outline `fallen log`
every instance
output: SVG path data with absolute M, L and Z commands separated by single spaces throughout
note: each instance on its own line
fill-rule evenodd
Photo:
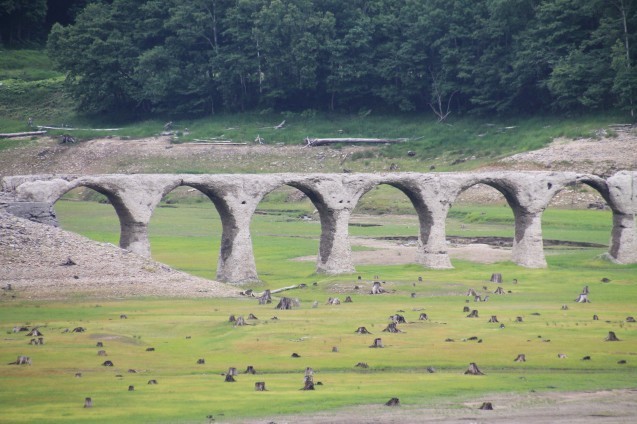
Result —
M 32 136 L 43 135 L 47 133 L 48 132 L 43 130 L 41 131 L 20 132 L 16 133 L 0 133 L 0 138 L 12 138 L 19 137 Z
M 409 140 L 406 138 L 393 139 L 373 138 L 310 138 L 308 137 L 305 139 L 306 147 L 312 147 L 325 145 L 342 143 L 355 144 L 386 144 L 399 143 L 404 142 Z
M 42 129 L 44 130 L 48 129 L 55 130 L 76 131 L 118 131 L 122 129 L 123 128 L 104 128 L 100 129 L 88 128 L 77 128 L 65 127 L 43 126 L 37 126 L 38 129 Z

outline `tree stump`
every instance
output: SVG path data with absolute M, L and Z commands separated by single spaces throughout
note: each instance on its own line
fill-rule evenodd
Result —
M 470 308 L 468 306 L 464 306 L 463 309 L 463 313 L 470 312 Z
M 292 307 L 293 302 L 291 298 L 284 297 L 282 298 L 281 298 L 275 309 L 285 310 L 289 310 L 293 308 Z
M 128 318 L 126 314 L 121 314 L 120 317 L 120 319 L 126 319 Z
M 616 363 L 619 364 L 625 364 L 628 362 L 625 360 L 620 360 Z
M 232 323 L 232 322 L 236 322 L 236 318 L 235 315 L 230 315 L 228 321 Z
M 514 361 L 515 362 L 526 362 L 525 354 L 518 354 L 518 355 Z
M 491 275 L 490 282 L 498 283 L 502 283 L 502 274 L 500 273 L 494 273 Z
M 494 294 L 502 295 L 506 294 L 505 293 L 504 289 L 500 286 L 494 291 Z
M 468 368 L 464 373 L 466 375 L 484 375 L 483 371 L 482 373 L 481 371 L 476 364 L 477 363 L 470 363 L 469 367 Z
M 389 317 L 392 321 L 394 323 L 406 323 L 405 317 L 399 314 L 396 314 Z
M 428 320 L 428 315 L 425 313 L 421 313 L 419 316 L 419 320 Z
M 333 346 L 332 348 L 332 352 L 334 353 L 338 353 L 339 351 L 339 350 L 337 346 Z
M 312 308 L 317 308 L 319 304 L 319 302 L 318 301 L 314 301 L 312 305 Z
M 632 323 L 636 322 L 635 318 L 631 316 L 629 316 L 626 318 L 626 322 L 628 322 Z
M 470 314 L 466 316 L 468 317 L 466 318 L 476 318 L 480 317 L 478 315 L 478 310 L 474 310 L 476 309 L 472 310 Z
M 255 391 L 266 391 L 265 382 L 255 382 Z
M 561 310 L 567 310 L 569 309 L 567 305 L 562 305 L 561 308 Z
M 228 374 L 226 374 L 224 382 L 236 382 L 236 381 L 232 375 Z
M 99 341 L 96 343 L 96 347 L 103 347 L 103 342 Z
M 561 359 L 566 359 L 567 357 L 567 355 L 562 353 L 558 353 L 558 358 Z
M 239 316 L 236 320 L 234 326 L 243 326 L 247 325 L 243 316 Z
M 339 305 L 341 303 L 339 299 L 335 297 L 335 298 L 330 297 L 327 302 L 327 304 L 334 305 Z
M 251 365 L 250 365 L 248 366 L 247 367 L 245 373 L 248 374 L 256 374 L 255 368 Z
M 18 356 L 16 361 L 12 364 L 21 365 L 32 365 L 32 363 L 31 358 L 26 356 L 21 355 L 19 356 Z
M 396 327 L 397 324 L 394 322 L 390 323 L 389 323 L 387 327 L 382 331 L 384 332 L 395 333 L 399 333 L 403 332 Z
M 73 329 L 72 332 L 77 333 L 85 332 L 86 330 L 86 328 L 82 327 L 77 327 Z
M 107 356 L 107 354 L 105 350 L 99 350 L 97 353 L 98 356 Z
M 86 397 L 84 403 L 84 408 L 91 408 L 93 405 L 92 399 L 90 397 Z
M 126 372 L 133 374 L 138 372 L 134 369 L 128 369 L 128 371 Z
M 107 360 L 102 363 L 103 366 L 111 367 L 114 366 L 113 362 L 109 360 Z
M 360 275 L 358 275 L 357 278 L 357 280 L 361 281 L 362 280 L 362 276 Z
M 599 320 L 599 319 L 598 315 L 594 314 L 596 315 L 593 315 L 593 320 Z
M 34 337 L 43 336 L 43 335 L 36 326 L 35 328 L 34 328 L 25 335 L 27 336 Z
M 387 406 L 393 407 L 400 406 L 400 402 L 398 398 L 393 397 L 388 401 L 384 404 Z
M 587 285 L 583 287 L 582 294 L 589 294 L 589 286 Z
M 311 377 L 306 377 L 304 383 L 304 387 L 300 390 L 315 390 L 314 385 L 314 383 L 312 377 L 310 376 Z
M 376 338 L 371 346 L 368 347 L 372 348 L 384 348 L 384 346 L 381 338 Z
M 356 364 L 355 367 L 363 368 L 365 369 L 369 368 L 369 365 L 367 363 L 363 362 L 360 362 Z
M 314 373 L 313 368 L 309 367 L 306 367 L 305 374 L 304 374 L 306 378 L 312 376 Z
M 262 295 L 258 298 L 258 302 L 260 305 L 265 304 L 270 304 L 272 301 L 271 293 L 270 289 L 266 289 Z
M 422 282 L 423 280 L 422 276 L 419 276 L 418 278 L 418 282 Z
M 82 373 L 80 372 L 76 372 L 78 373 L 75 373 L 74 377 L 76 378 L 80 378 L 82 377 Z
M 411 294 L 411 298 L 416 298 L 416 293 L 414 292 L 412 293 Z
M 238 375 L 238 371 L 237 371 L 236 367 L 229 367 L 227 374 L 227 375 L 236 376 Z
M 353 302 L 351 296 L 347 296 L 344 301 L 344 303 L 351 303 Z
M 620 339 L 618 339 L 616 335 L 613 331 L 609 331 L 608 335 L 605 340 L 606 341 L 620 341 Z
M 379 294 L 385 293 L 385 290 L 381 287 L 381 283 L 379 281 L 375 281 L 373 284 L 372 288 L 370 293 L 374 295 Z
M 435 373 L 436 371 L 434 367 L 430 366 L 426 368 L 427 372 L 430 373 Z
M 155 348 L 153 347 L 149 347 L 145 349 L 147 350 L 145 351 L 150 352 L 155 351 Z
M 362 334 L 371 334 L 366 328 L 366 327 L 362 326 L 364 327 L 359 327 L 355 332 L 355 333 Z
M 578 303 L 590 303 L 590 301 L 587 294 L 582 293 L 574 300 Z
M 497 318 L 497 316 L 493 315 L 492 315 L 488 322 L 491 323 L 497 323 L 499 322 Z
M 584 360 L 591 360 L 591 356 L 587 356 L 589 355 L 585 356 L 581 359 Z
M 128 387 L 128 391 L 134 391 L 134 387 L 133 385 L 129 385 Z
M 291 356 L 293 358 L 300 358 L 301 356 L 297 353 L 292 353 Z
M 491 402 L 485 402 L 478 408 L 481 410 L 493 410 L 493 406 Z
M 254 314 L 250 313 L 248 317 L 249 320 L 258 320 L 258 319 Z
M 481 296 L 480 295 L 476 295 L 474 298 L 474 302 L 481 302 L 482 300 Z
M 472 288 L 471 287 L 468 291 L 466 296 L 469 296 L 474 297 L 478 295 L 476 291 Z
M 515 322 L 523 322 L 523 317 L 519 316 L 517 316 Z
M 158 383 L 156 379 L 153 379 L 149 380 L 147 384 L 150 385 L 154 385 L 158 384 Z
M 205 359 L 203 358 L 201 358 L 197 360 L 197 364 L 205 364 Z

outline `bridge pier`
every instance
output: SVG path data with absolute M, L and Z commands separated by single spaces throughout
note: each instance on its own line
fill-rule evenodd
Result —
M 543 248 L 542 224 L 541 221 L 543 212 L 532 212 L 519 208 L 514 208 L 515 230 L 512 249 L 512 261 L 518 265 L 529 268 L 545 268 L 547 265 Z
M 351 214 L 351 209 L 344 209 L 330 210 L 324 207 L 324 211 L 319 211 L 322 230 L 320 239 L 319 252 L 317 261 L 316 272 L 331 275 L 356 272 L 351 257 L 351 247 L 349 241 L 349 234 L 348 227 Z

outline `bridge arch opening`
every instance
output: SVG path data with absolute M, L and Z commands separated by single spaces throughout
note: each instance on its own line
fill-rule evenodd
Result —
M 216 276 L 221 241 L 222 223 L 221 217 L 212 199 L 197 188 L 185 185 L 176 187 L 163 196 L 160 202 L 155 208 L 150 220 L 148 229 L 152 258 L 158 262 L 165 263 L 176 269 L 201 277 L 215 280 Z
M 54 209 L 59 225 L 62 229 L 78 233 L 95 241 L 111 243 L 118 246 L 120 241 L 121 226 L 120 221 L 123 211 L 119 211 L 113 203 L 114 199 L 107 191 L 86 186 L 79 186 L 68 191 L 55 201 Z

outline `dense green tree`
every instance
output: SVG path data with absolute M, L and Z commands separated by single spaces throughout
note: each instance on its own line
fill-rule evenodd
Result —
M 46 37 L 46 31 L 44 25 L 47 13 L 47 0 L 0 0 L 0 44 L 4 44 L 9 46 L 22 44 L 28 42 L 34 42 L 41 41 L 42 37 Z

